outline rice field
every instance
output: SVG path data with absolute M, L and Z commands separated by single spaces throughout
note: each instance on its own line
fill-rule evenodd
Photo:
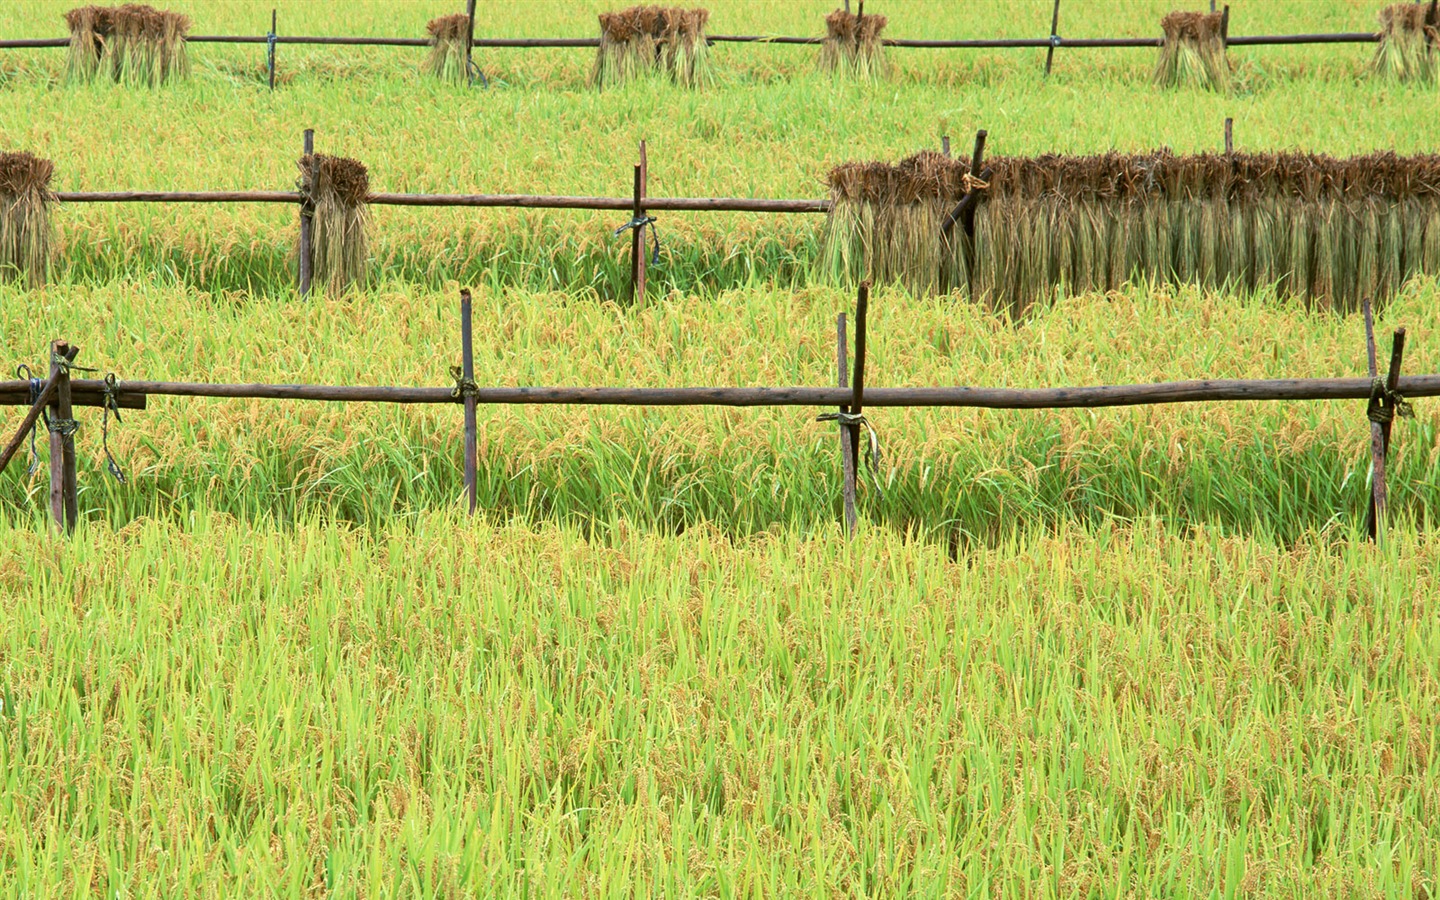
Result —
M 65 541 L 46 523 L 46 448 L 0 474 L 0 894 L 8 896 L 458 896 L 1433 897 L 1440 888 L 1440 550 L 1440 407 L 1427 400 L 1395 425 L 1389 542 L 1363 542 L 1369 430 L 1363 402 L 1173 406 L 1085 411 L 871 410 L 885 456 L 861 481 L 859 534 L 842 535 L 837 432 L 808 410 L 480 408 L 480 517 L 462 515 L 460 409 L 155 398 L 108 429 L 127 484 L 106 475 L 98 409 L 79 410 L 80 530 Z M 491 87 L 465 89 L 462 61 L 421 48 L 280 48 L 277 90 L 265 87 L 264 47 L 190 46 L 187 77 L 157 85 L 67 79 L 65 50 L 0 51 L 0 147 L 54 161 L 53 190 L 293 188 L 304 127 L 317 129 L 316 153 L 361 161 L 371 191 L 628 195 L 637 141 L 647 140 L 652 196 L 825 197 L 834 165 L 901 158 L 989 129 L 992 156 L 1216 151 L 1232 115 L 1238 150 L 1346 155 L 1433 152 L 1435 85 L 1377 77 L 1373 46 L 1229 48 L 1228 89 L 1156 84 L 1157 51 L 1061 49 L 1046 81 L 1042 51 L 903 50 L 822 69 L 822 47 L 713 45 L 699 88 L 656 74 L 595 88 L 593 49 L 476 51 Z M 0 364 L 39 367 L 52 337 L 80 345 L 79 363 L 126 378 L 446 386 L 459 357 L 458 288 L 475 291 L 476 380 L 483 385 L 832 385 L 835 318 L 855 297 L 823 275 L 825 217 L 662 213 L 649 295 L 630 303 L 623 214 L 370 208 L 365 282 L 306 300 L 294 294 L 296 214 L 290 206 L 58 205 L 46 287 L 0 282 Z M 884 286 L 871 297 L 867 384 L 1036 387 L 1214 378 L 1355 377 L 1366 371 L 1359 315 L 1265 285 L 1134 278 L 1058 289 L 1024 312 L 967 295 Z M 1050 2 L 872 3 L 888 38 L 1047 35 Z M 456 9 L 371 0 L 279 6 L 280 33 L 415 35 Z M 1241 0 L 1231 5 L 1231 34 L 1378 30 L 1381 3 Z M 1440 282 L 1424 272 L 1401 282 L 1377 313 L 1382 359 L 1393 327 L 1408 328 L 1406 373 L 1440 373 Z M 603 3 L 479 4 L 476 35 L 598 37 Z M 707 3 L 709 33 L 826 34 L 830 3 Z M 1061 4 L 1064 36 L 1158 36 L 1171 4 Z M 270 4 L 205 0 L 177 8 L 196 34 L 268 30 Z M 15 0 L 0 37 L 61 36 L 68 3 Z M 356 195 L 354 170 L 320 169 L 339 204 Z

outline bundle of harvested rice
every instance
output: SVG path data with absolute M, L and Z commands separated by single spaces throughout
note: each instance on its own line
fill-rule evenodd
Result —
M 154 86 L 189 75 L 186 41 L 190 20 L 184 15 L 137 4 L 109 8 L 92 6 L 73 9 L 64 15 L 71 34 L 67 73 L 73 79 L 86 81 L 101 77 L 132 85 Z
M 0 152 L 0 279 L 11 281 L 25 280 L 32 287 L 45 283 L 50 245 L 49 205 L 55 198 L 48 186 L 54 170 L 54 163 L 25 152 Z
M 703 86 L 712 80 L 708 62 L 708 44 L 704 34 L 709 14 L 704 8 L 689 9 L 648 6 L 637 6 L 617 12 L 599 14 L 601 37 L 591 81 L 600 87 L 613 86 L 649 73 L 662 73 L 678 84 L 687 87 Z
M 1381 26 L 1380 41 L 1371 64 L 1371 71 L 1380 76 L 1403 81 L 1433 82 L 1437 73 L 1437 47 L 1440 43 L 1440 6 L 1432 0 L 1428 3 L 1399 3 L 1384 8 L 1379 15 Z
M 364 284 L 368 251 L 366 232 L 369 188 L 367 171 L 364 165 L 354 159 L 316 154 L 302 157 L 298 163 L 301 173 L 298 187 L 306 199 L 312 214 L 311 249 L 311 271 L 316 282 L 324 285 L 329 294 L 340 294 L 350 287 Z
M 1172 12 L 1162 19 L 1164 39 L 1154 75 L 1155 83 L 1167 87 L 1195 85 L 1219 91 L 1227 90 L 1229 86 L 1229 69 L 1224 31 L 1224 17 L 1223 13 Z
M 1343 159 L 1300 153 L 1178 156 L 1159 153 L 990 159 L 993 172 L 976 205 L 973 238 L 956 228 L 950 240 L 941 239 L 941 220 L 963 195 L 967 164 L 928 152 L 894 166 L 876 163 L 843 165 L 830 173 L 832 205 L 827 225 L 825 262 L 832 276 L 898 281 L 911 290 L 959 290 L 991 306 L 1018 313 L 1058 292 L 1105 291 L 1137 279 L 1249 290 L 1271 289 L 1334 309 L 1353 310 L 1365 296 L 1383 301 L 1415 274 L 1440 274 L 1440 155 L 1402 157 L 1387 152 Z
M 822 251 L 822 264 L 828 276 L 841 280 L 900 283 L 917 295 L 936 292 L 940 285 L 943 248 L 938 236 L 941 219 L 955 204 L 966 167 L 941 154 L 926 151 L 892 165 L 881 162 L 851 163 L 834 168 L 829 175 L 832 201 Z M 949 259 L 956 254 L 943 253 Z
M 858 14 L 854 15 L 843 9 L 837 9 L 825 18 L 827 33 L 822 46 L 820 65 L 822 71 L 853 76 L 865 80 L 873 80 L 883 77 L 887 70 L 881 34 L 887 23 L 885 16 Z
M 427 73 L 442 80 L 454 83 L 466 83 L 468 79 L 466 69 L 466 45 L 469 32 L 469 17 L 463 13 L 433 18 L 427 25 L 431 49 L 424 68 Z

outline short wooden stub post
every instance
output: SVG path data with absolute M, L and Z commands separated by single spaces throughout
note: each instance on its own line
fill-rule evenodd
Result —
M 866 327 L 870 281 L 861 281 L 858 289 L 855 332 L 855 361 L 852 391 L 853 395 L 849 411 L 853 422 L 848 425 L 852 476 L 851 488 L 853 492 L 859 469 L 860 425 L 857 420 L 863 410 L 863 398 L 866 348 Z
M 50 504 L 52 517 L 57 527 L 65 533 L 73 532 L 78 518 L 78 501 L 76 485 L 76 463 L 73 434 L 74 426 L 71 388 L 68 365 L 78 356 L 79 348 L 62 341 L 52 341 L 51 346 L 50 380 L 56 384 L 54 402 L 50 411 Z
M 951 156 L 950 137 L 947 135 L 941 137 L 941 144 L 942 154 L 948 158 Z
M 465 50 L 465 67 L 467 79 L 467 86 L 473 86 L 475 70 L 472 59 L 476 0 L 467 0 L 467 32 Z
M 639 164 L 634 167 L 634 179 L 632 231 L 632 300 L 638 302 L 644 299 L 646 284 L 646 258 L 644 232 L 645 226 L 639 224 L 645 217 L 644 201 L 648 174 L 647 165 L 646 142 L 641 140 L 639 146 Z
M 856 479 L 855 458 L 852 452 L 853 444 L 850 427 L 841 421 L 839 431 L 843 479 L 842 485 L 844 522 L 847 535 L 853 535 L 857 525 L 856 498 Z M 848 369 L 848 354 L 846 330 L 846 315 L 842 311 L 837 318 L 837 364 L 838 386 L 843 389 L 849 386 Z M 849 412 L 849 405 L 840 405 L 839 412 L 843 415 Z
M 298 289 L 301 296 L 308 296 L 311 288 L 312 274 L 312 234 L 313 200 L 307 193 L 300 202 L 299 256 Z M 314 148 L 314 129 L 305 129 L 303 133 L 303 155 L 306 165 L 311 167 L 306 180 L 310 185 L 314 184 L 313 158 Z
M 472 298 L 469 289 L 462 289 L 460 305 L 461 309 L 462 376 L 461 391 L 464 407 L 464 474 L 468 513 L 473 516 L 477 507 L 477 464 L 478 448 L 476 407 L 477 399 L 471 387 L 474 381 L 472 314 Z
M 1233 117 L 1226 117 L 1224 121 L 1224 140 L 1225 152 L 1227 156 L 1233 155 Z
M 275 85 L 277 37 L 277 11 L 272 8 L 272 19 L 270 31 L 267 37 L 267 61 L 269 89 L 273 92 Z
M 1051 72 L 1054 52 L 1059 43 L 1058 34 L 1058 19 L 1060 4 L 1060 0 L 1054 0 L 1054 4 L 1052 16 L 1052 23 L 1050 31 L 1050 41 L 1046 56 L 1045 71 L 1046 78 Z

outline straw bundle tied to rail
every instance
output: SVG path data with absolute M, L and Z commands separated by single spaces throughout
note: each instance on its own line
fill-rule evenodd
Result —
M 1164 38 L 1154 75 L 1157 85 L 1168 87 L 1191 85 L 1222 91 L 1229 88 L 1229 66 L 1226 54 L 1223 14 L 1179 11 L 1166 15 L 1161 22 Z
M 50 205 L 55 199 L 48 186 L 55 167 L 50 160 L 39 158 L 27 152 L 0 152 L 0 280 L 25 280 L 31 286 L 39 286 L 45 282 L 50 249 Z
M 469 31 L 469 17 L 464 14 L 454 14 L 431 19 L 427 25 L 431 48 L 425 66 L 427 73 L 442 80 L 454 83 L 467 83 L 466 60 L 466 44 Z
M 898 282 L 914 292 L 956 290 L 994 307 L 1017 312 L 1056 294 L 1111 290 L 1135 279 L 1243 290 L 1271 289 L 1327 307 L 1350 311 L 1366 297 L 1384 300 L 1415 274 L 1440 275 L 1440 155 L 1404 157 L 1385 152 L 1343 159 L 1300 153 L 1178 156 L 1162 150 L 1154 153 L 994 158 L 987 162 L 993 173 L 980 191 L 971 234 L 957 226 L 947 238 L 941 236 L 941 221 L 965 193 L 966 163 L 926 151 L 898 164 L 852 163 L 832 169 L 824 261 L 830 275 Z
M 821 48 L 820 67 L 822 71 L 852 76 L 864 80 L 874 80 L 883 77 L 887 70 L 881 34 L 887 23 L 886 16 L 853 14 L 843 9 L 837 9 L 826 17 L 826 36 Z
M 365 166 L 355 159 L 316 154 L 300 158 L 301 177 L 298 185 L 307 202 L 312 215 L 311 260 L 313 278 L 332 294 L 338 294 L 365 281 L 368 252 L 366 229 L 368 222 L 367 199 L 369 195 L 368 175 Z
M 1440 46 L 1440 7 L 1431 2 L 1394 4 L 1383 9 L 1379 17 L 1381 26 L 1380 39 L 1370 68 L 1376 75 L 1402 81 L 1432 82 L 1436 79 L 1437 61 L 1437 50 Z
M 119 7 L 88 6 L 70 10 L 64 15 L 70 34 L 67 74 L 73 80 L 90 81 L 100 78 L 130 85 L 154 86 L 187 76 L 189 71 L 186 43 L 190 22 L 185 15 L 138 4 L 127 4 Z
M 599 15 L 601 34 L 596 60 L 592 73 L 592 82 L 600 87 L 612 86 L 652 73 L 661 73 L 681 86 L 694 87 L 708 84 L 711 80 L 705 31 L 710 12 L 702 8 L 688 9 L 651 6 L 639 6 Z

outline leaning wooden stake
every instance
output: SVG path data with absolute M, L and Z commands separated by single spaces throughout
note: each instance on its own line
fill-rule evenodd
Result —
M 641 140 L 639 146 L 639 164 L 634 167 L 634 186 L 632 216 L 632 300 L 638 302 L 644 298 L 646 283 L 646 258 L 644 234 L 645 225 L 638 224 L 645 218 L 644 199 L 646 194 L 648 173 L 647 168 L 646 142 Z
M 312 232 L 313 204 L 311 199 L 307 196 L 301 199 L 300 209 L 298 290 L 301 296 L 308 296 L 311 287 L 312 275 Z M 303 155 L 309 165 L 313 166 L 314 140 L 314 129 L 305 129 L 303 133 Z M 315 182 L 313 170 L 307 180 L 312 186 Z
M 73 434 L 74 426 L 70 380 L 68 366 L 78 354 L 79 348 L 62 341 L 53 341 L 51 345 L 51 359 L 50 380 L 56 384 L 55 400 L 50 413 L 50 458 L 51 474 L 50 503 L 52 516 L 58 528 L 67 533 L 73 531 L 78 517 L 78 501 L 76 487 L 76 463 Z
M 957 222 L 963 223 L 965 233 L 973 238 L 974 207 L 979 195 L 972 185 L 966 186 L 966 192 L 954 209 L 942 221 L 941 234 L 947 237 Z M 969 177 L 983 182 L 989 177 L 990 169 L 981 169 L 988 132 L 983 129 L 977 131 L 973 151 Z
M 461 301 L 462 379 L 460 388 L 464 404 L 464 473 L 469 515 L 473 515 L 477 507 L 477 463 L 478 447 L 476 405 L 477 399 L 473 390 L 474 380 L 472 322 L 472 298 L 469 289 L 461 289 Z
M 856 498 L 856 471 L 854 463 L 852 434 L 850 429 L 842 420 L 839 430 L 840 447 L 842 456 L 844 521 L 847 535 L 853 535 L 857 525 Z M 846 335 L 846 315 L 842 311 L 837 318 L 837 362 L 838 384 L 840 388 L 848 388 L 848 353 Z M 838 410 L 842 416 L 849 413 L 849 405 L 841 405 Z
M 24 417 L 19 428 L 11 440 L 0 453 L 0 473 L 4 472 L 10 461 L 23 445 L 26 438 L 34 427 L 44 409 L 51 404 L 56 394 L 58 383 L 52 379 L 45 386 Z

